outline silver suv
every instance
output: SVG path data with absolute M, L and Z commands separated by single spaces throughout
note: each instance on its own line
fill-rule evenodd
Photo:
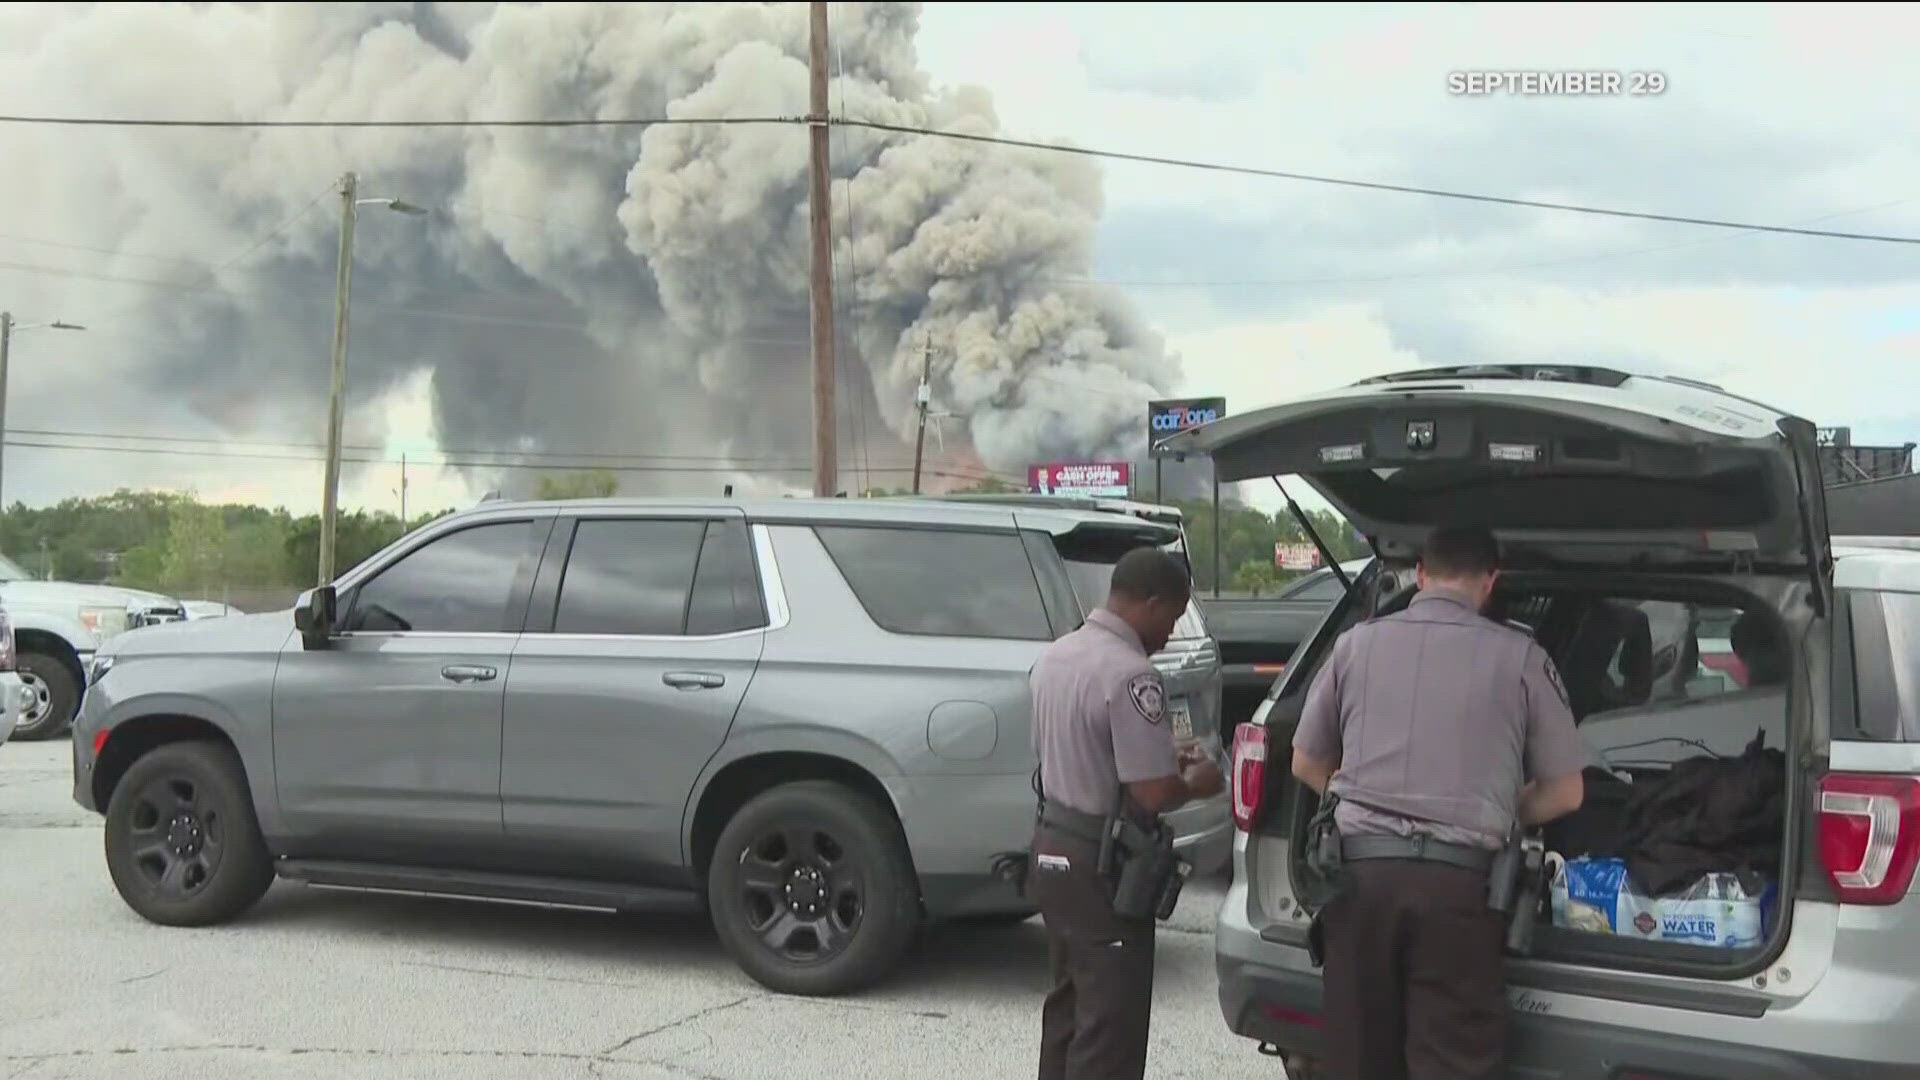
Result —
M 1534 635 L 1555 659 L 1594 758 L 1581 813 L 1545 831 L 1552 877 L 1531 949 L 1510 956 L 1511 1074 L 1583 1080 L 1642 1078 L 1887 1078 L 1920 1076 L 1920 893 L 1920 543 L 1895 539 L 1829 538 L 1812 424 L 1702 384 L 1581 367 L 1498 367 L 1408 372 L 1220 422 L 1176 440 L 1186 452 L 1213 452 L 1225 481 L 1288 473 L 1302 477 L 1373 540 L 1381 557 L 1331 611 L 1236 741 L 1233 764 L 1236 876 L 1216 930 L 1220 998 L 1227 1025 L 1302 1076 L 1315 1076 L 1322 1035 L 1320 972 L 1309 962 L 1297 853 L 1316 800 L 1288 775 L 1291 736 L 1304 692 L 1340 631 L 1408 601 L 1411 559 L 1424 532 L 1440 520 L 1485 522 L 1501 536 L 1511 564 L 1496 595 L 1497 615 Z
M 1025 848 L 1035 814 L 1027 673 L 1046 643 L 1080 625 L 1113 561 L 1136 545 L 1173 543 L 1178 531 L 1123 515 L 1052 508 L 845 500 L 495 503 L 430 524 L 282 613 L 195 621 L 117 638 L 101 650 L 73 738 L 76 800 L 105 816 L 107 865 L 124 902 L 154 923 L 197 926 L 236 918 L 279 877 L 312 883 L 624 910 L 706 906 L 725 945 L 750 976 L 781 992 L 828 995 L 869 984 L 888 973 L 923 918 L 1026 918 L 1032 911 L 995 870 L 996 855 Z M 1170 697 L 1190 706 L 1191 740 L 1221 754 L 1203 668 L 1170 669 Z M 1188 848 L 1231 841 L 1225 797 L 1181 811 L 1176 825 Z

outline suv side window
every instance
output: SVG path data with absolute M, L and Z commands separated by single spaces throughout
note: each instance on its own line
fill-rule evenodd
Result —
M 1047 641 L 1053 637 L 1034 571 L 1020 537 L 1015 533 L 853 526 L 818 526 L 814 530 L 871 618 L 890 633 Z
M 1920 742 L 1920 594 L 1862 590 L 1847 594 L 1853 646 L 1855 697 L 1858 727 L 1855 737 L 1876 741 L 1899 742 Z
M 689 599 L 707 523 L 703 520 L 587 519 L 578 522 L 562 580 L 553 630 L 558 633 L 662 636 L 677 636 L 685 632 Z
M 518 521 L 480 525 L 439 537 L 405 555 L 358 588 L 343 627 L 346 631 L 451 633 L 510 632 L 508 607 L 521 561 L 529 555 L 531 523 Z
M 709 521 L 689 599 L 686 634 L 698 636 L 730 633 L 763 627 L 768 623 L 746 523 L 738 519 Z

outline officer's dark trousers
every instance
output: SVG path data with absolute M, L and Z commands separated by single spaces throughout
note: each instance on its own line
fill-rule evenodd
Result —
M 1506 1008 L 1503 959 L 1504 919 L 1488 908 L 1486 875 L 1434 862 L 1370 860 L 1348 863 L 1349 887 L 1323 911 L 1325 1012 L 1329 1080 L 1486 1080 L 1498 1076 L 1505 1052 Z
M 1039 1080 L 1136 1080 L 1145 1074 L 1154 971 L 1155 923 L 1122 919 L 1113 913 L 1107 887 L 1097 872 L 1097 847 L 1093 843 L 1041 829 L 1034 842 L 1035 859 L 1029 870 L 1029 890 L 1041 912 L 1049 938 L 1052 987 L 1043 1007 Z M 1071 868 L 1050 867 L 1040 855 L 1066 858 Z

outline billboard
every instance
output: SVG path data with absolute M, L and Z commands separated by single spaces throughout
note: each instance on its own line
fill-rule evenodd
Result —
M 1126 498 L 1131 494 L 1131 466 L 1124 462 L 1098 462 L 1094 463 L 1055 463 L 1032 465 L 1028 469 L 1029 491 L 1036 494 Z
M 1158 443 L 1180 432 L 1220 419 L 1226 415 L 1224 397 L 1151 401 L 1148 408 L 1148 439 L 1150 455 L 1154 457 L 1168 456 L 1158 448 Z
M 1313 543 L 1275 543 L 1275 564 L 1278 569 L 1292 571 L 1318 569 L 1322 563 L 1318 548 Z

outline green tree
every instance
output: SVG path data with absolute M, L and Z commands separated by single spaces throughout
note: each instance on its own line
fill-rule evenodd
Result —
M 541 501 L 604 498 L 613 496 L 618 491 L 618 477 L 606 469 L 540 477 L 537 487 L 537 497 Z
M 227 542 L 226 518 L 221 508 L 205 506 L 193 501 L 182 501 L 172 507 L 164 557 L 160 569 L 162 581 L 170 591 L 205 593 L 215 588 L 223 579 L 223 563 Z
M 1256 596 L 1274 591 L 1281 583 L 1279 575 L 1270 558 L 1265 561 L 1257 560 L 1250 560 L 1243 563 L 1234 571 L 1231 581 L 1233 588 L 1237 591 L 1250 593 Z

